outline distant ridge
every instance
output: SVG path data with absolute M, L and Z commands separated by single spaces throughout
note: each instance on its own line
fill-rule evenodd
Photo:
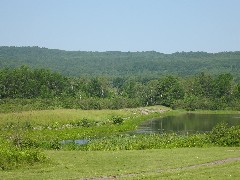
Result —
M 36 68 L 47 68 L 61 73 L 68 76 L 98 76 L 121 77 L 133 76 L 146 77 L 156 77 L 171 74 L 182 76 L 187 76 L 196 74 L 201 72 L 205 72 L 214 74 L 225 73 L 230 73 L 235 77 L 240 77 L 240 51 L 232 52 L 207 53 L 205 52 L 178 52 L 171 54 L 165 54 L 153 51 L 137 52 L 105 51 L 107 52 L 77 51 L 69 51 L 36 47 L 16 47 L 0 46 L 0 68 L 11 68 L 18 67 L 22 65 L 27 65 Z

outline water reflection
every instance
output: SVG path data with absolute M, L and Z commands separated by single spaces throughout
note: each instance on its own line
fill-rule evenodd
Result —
M 64 145 L 67 144 L 71 143 L 81 145 L 87 144 L 89 141 L 89 140 L 84 139 L 81 139 L 77 140 L 64 140 L 60 141 L 60 144 Z
M 217 125 L 218 123 L 225 122 L 229 124 L 231 126 L 236 125 L 240 125 L 240 114 L 201 114 L 187 113 L 182 115 L 174 116 L 169 116 L 161 118 L 153 119 L 142 124 L 137 131 L 137 133 L 159 133 L 170 132 L 185 133 L 183 134 L 189 133 L 204 132 L 211 131 L 213 127 Z

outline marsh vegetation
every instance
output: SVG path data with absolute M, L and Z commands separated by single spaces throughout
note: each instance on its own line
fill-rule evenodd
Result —
M 138 126 L 147 120 L 161 116 L 164 117 L 186 113 L 183 111 L 172 111 L 168 108 L 160 106 L 153 106 L 155 107 L 115 110 L 93 110 L 89 111 L 83 110 L 59 110 L 37 111 L 17 113 L 12 113 L 2 114 L 1 119 L 1 139 L 2 143 L 1 148 L 2 160 L 1 158 L 2 170 L 16 168 L 25 164 L 30 164 L 47 161 L 49 160 L 42 151 L 49 150 L 58 150 L 103 151 L 136 150 L 158 149 L 192 147 L 212 147 L 217 146 L 240 147 L 240 126 L 229 126 L 225 123 L 218 124 L 210 132 L 206 133 L 185 134 L 179 135 L 177 132 L 156 134 L 139 134 L 134 132 Z M 86 140 L 88 143 L 75 143 L 75 140 Z M 61 143 L 66 140 L 68 143 Z M 69 117 L 68 121 L 65 117 Z M 59 115 L 60 111 L 63 114 Z M 145 114 L 146 111 L 150 113 Z
M 199 57 L 204 57 L 207 63 L 213 66 L 212 57 L 222 59 L 217 64 L 229 69 L 223 61 L 231 56 L 232 69 L 238 69 L 236 62 L 239 56 L 239 52 L 233 53 L 212 54 L 198 53 L 185 53 L 173 54 L 169 56 L 153 52 L 132 53 L 134 61 L 130 66 L 135 62 L 150 70 L 142 71 L 146 76 L 140 76 L 138 72 L 119 77 L 119 71 L 109 75 L 97 72 L 92 77 L 86 74 L 79 77 L 64 73 L 60 73 L 42 68 L 31 68 L 32 64 L 11 68 L 0 68 L 0 179 L 12 178 L 19 179 L 35 179 L 40 173 L 44 179 L 68 179 L 105 176 L 110 178 L 115 176 L 126 179 L 133 177 L 140 178 L 139 172 L 151 179 L 151 178 L 172 176 L 177 178 L 176 173 L 164 172 L 163 176 L 156 173 L 159 164 L 163 165 L 159 171 L 179 170 L 182 166 L 186 167 L 201 167 L 197 163 L 215 162 L 221 158 L 234 158 L 232 164 L 226 165 L 233 176 L 238 176 L 231 170 L 239 164 L 240 129 L 239 116 L 240 93 L 239 72 L 234 70 L 232 75 L 226 71 L 217 71 L 213 68 L 211 72 L 206 72 L 201 69 L 174 74 L 156 72 L 152 74 L 147 75 L 155 66 L 140 64 L 145 61 L 145 55 L 151 55 L 157 62 L 158 58 L 166 58 L 166 62 L 173 58 L 180 59 L 185 63 L 194 57 L 195 61 L 199 61 Z M 130 57 L 128 53 L 110 52 L 108 53 L 98 53 L 109 62 L 110 57 L 116 58 L 118 56 L 124 61 Z M 94 53 L 81 52 L 77 54 L 86 60 L 90 58 Z M 223 172 L 224 166 L 218 171 L 213 171 L 216 175 Z M 36 51 L 49 51 L 45 49 L 32 48 Z M 201 158 L 189 158 L 188 155 Z M 62 175 L 66 170 L 69 175 Z M 29 57 L 22 57 L 25 61 Z M 1 49 L 9 51 L 6 47 Z M 129 70 L 123 69 L 122 73 Z M 9 52 L 3 55 L 7 57 Z M 184 173 L 179 177 L 185 177 Z M 145 163 L 140 167 L 141 162 Z M 172 163 L 168 161 L 172 158 Z M 25 50 L 16 48 L 20 51 Z M 62 55 L 60 51 L 58 55 Z M 187 170 L 196 173 L 195 171 Z

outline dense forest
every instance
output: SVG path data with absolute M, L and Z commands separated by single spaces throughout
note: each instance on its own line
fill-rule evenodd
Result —
M 90 109 L 116 109 L 128 107 L 135 107 L 153 105 L 162 105 L 174 108 L 182 108 L 190 110 L 201 109 L 240 109 L 240 52 L 224 52 L 215 54 L 202 52 L 185 52 L 169 54 L 164 54 L 152 51 L 150 52 L 94 52 L 72 51 L 54 50 L 45 48 L 33 47 L 0 47 L 0 112 L 39 109 L 71 108 Z
M 98 77 L 69 77 L 53 71 L 41 68 L 31 68 L 27 66 L 22 66 L 17 68 L 4 68 L 0 70 L 0 106 L 1 112 L 25 110 L 44 109 L 69 108 L 84 109 L 116 109 L 128 107 L 135 107 L 153 105 L 162 105 L 174 108 L 183 108 L 188 110 L 203 109 L 234 109 L 240 110 L 240 83 L 229 73 L 221 73 L 217 75 L 213 75 L 202 72 L 192 76 L 184 77 L 169 75 L 164 76 L 154 79 L 144 81 L 133 76 L 128 78 L 122 77 L 113 78 L 100 76 Z
M 203 72 L 215 75 L 222 73 L 231 73 L 234 78 L 240 79 L 240 52 L 223 52 L 217 53 L 195 52 L 178 52 L 171 54 L 165 54 L 153 51 L 141 52 L 122 52 L 118 51 L 98 52 L 74 51 L 68 51 L 34 47 L 2 47 L 0 49 L 0 69 L 8 67 L 13 68 L 19 67 L 23 65 L 27 65 L 33 68 L 46 68 L 56 72 L 58 72 L 65 76 L 81 77 L 86 76 L 97 77 L 101 76 L 108 77 L 136 77 L 149 80 L 159 78 L 160 76 L 171 75 L 184 77 L 191 76 Z

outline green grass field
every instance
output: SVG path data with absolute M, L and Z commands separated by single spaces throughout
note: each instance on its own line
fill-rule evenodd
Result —
M 0 171 L 0 179 L 77 179 L 90 178 L 97 179 L 104 176 L 106 180 L 115 177 L 118 179 L 158 179 L 162 178 L 179 179 L 206 179 L 210 178 L 217 179 L 224 179 L 228 178 L 235 179 L 239 179 L 240 161 L 234 161 L 221 164 L 216 164 L 189 168 L 190 166 L 203 164 L 205 163 L 228 158 L 240 157 L 240 148 L 218 147 L 214 147 L 210 148 L 186 148 L 168 149 L 135 151 L 92 151 L 88 152 L 78 151 L 44 151 L 51 160 L 49 163 L 41 164 L 10 171 Z
M 12 170 L 0 170 L 0 179 L 80 179 L 172 179 L 240 179 L 240 161 L 235 159 L 230 160 L 226 162 L 217 160 L 225 160 L 228 158 L 240 158 L 240 147 L 207 147 L 203 148 L 177 148 L 137 150 L 105 151 L 46 150 L 42 149 L 43 153 L 48 157 L 48 161 L 29 165 L 25 165 Z M 121 125 L 105 125 L 89 127 L 80 127 L 60 130 L 56 129 L 32 130 L 28 131 L 22 130 L 22 132 L 37 140 L 47 140 L 53 138 L 77 138 L 87 136 L 97 136 L 103 134 L 114 134 L 135 128 L 141 121 L 157 116 L 163 116 L 181 113 L 184 111 L 170 111 L 170 109 L 160 106 L 154 107 L 117 110 L 96 110 L 92 111 L 76 110 L 68 110 L 64 109 L 58 110 L 36 111 L 13 113 L 4 113 L 0 114 L 0 127 L 2 128 L 9 123 L 16 123 L 23 124 L 27 121 L 34 125 L 57 124 L 65 124 L 86 118 L 90 121 L 105 121 L 114 116 L 118 116 L 128 119 Z M 0 135 L 4 137 L 16 129 L 1 130 Z M 160 110 L 169 111 L 164 113 Z M 224 111 L 219 112 L 224 114 Z

